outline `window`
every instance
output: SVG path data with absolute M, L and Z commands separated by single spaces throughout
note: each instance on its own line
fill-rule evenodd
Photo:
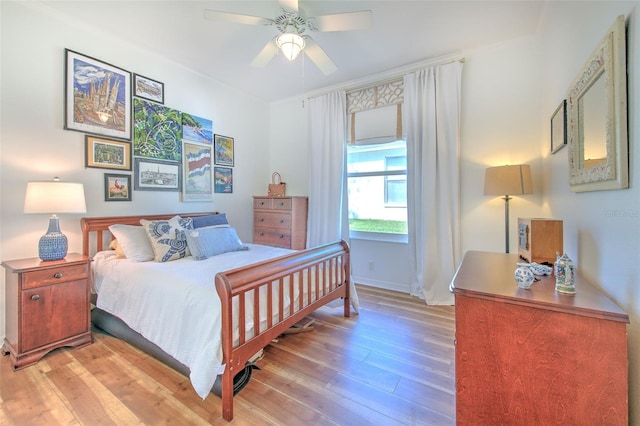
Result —
M 407 234 L 407 171 L 406 142 L 402 140 L 387 143 L 348 145 L 347 152 L 348 198 L 349 208 L 349 225 L 351 233 L 358 232 L 392 234 Z

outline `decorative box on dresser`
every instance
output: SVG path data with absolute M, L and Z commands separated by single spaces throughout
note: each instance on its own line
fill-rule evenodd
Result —
M 2 262 L 6 276 L 6 335 L 2 349 L 4 355 L 9 354 L 13 367 L 17 370 L 36 363 L 51 350 L 65 346 L 79 347 L 92 343 L 90 324 L 90 257 L 73 253 L 67 255 L 64 260 L 43 262 L 38 258 L 19 259 Z
M 576 295 L 567 295 L 556 293 L 554 276 L 543 276 L 528 290 L 518 288 L 513 277 L 519 255 L 471 251 L 466 253 L 451 284 L 451 290 L 455 296 L 456 340 L 455 346 L 456 392 L 456 423 L 461 424 L 487 425 L 506 424 L 569 424 L 573 425 L 592 424 L 628 425 L 628 402 L 627 315 L 610 299 L 580 276 L 576 276 Z
M 253 239 L 254 243 L 298 250 L 306 248 L 308 197 L 298 196 L 278 197 L 254 196 L 254 228 Z

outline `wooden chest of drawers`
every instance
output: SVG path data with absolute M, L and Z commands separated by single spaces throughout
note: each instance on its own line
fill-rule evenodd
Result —
M 92 343 L 90 324 L 90 257 L 69 253 L 64 260 L 44 262 L 37 258 L 21 259 L 3 262 L 2 266 L 6 269 L 6 335 L 2 351 L 10 356 L 13 367 L 17 370 L 35 363 L 50 351 L 63 346 L 79 347 Z
M 273 198 L 261 196 L 254 196 L 254 230 L 253 243 L 298 250 L 306 248 L 308 197 L 283 197 Z
M 628 358 L 627 333 L 628 315 L 601 291 L 576 273 L 576 295 L 565 295 L 556 293 L 554 276 L 543 276 L 528 290 L 518 288 L 514 280 L 514 271 L 518 260 L 518 255 L 468 251 L 450 285 L 455 297 L 455 320 L 456 420 L 457 424 L 490 425 L 547 425 L 551 424 L 584 425 L 591 424 L 628 425 Z

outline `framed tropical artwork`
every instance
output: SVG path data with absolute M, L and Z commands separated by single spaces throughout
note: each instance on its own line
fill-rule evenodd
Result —
M 213 124 L 212 120 L 207 119 L 188 114 L 183 112 L 182 116 L 183 134 L 183 139 L 195 142 L 213 144 Z
M 107 63 L 65 48 L 65 129 L 120 139 L 131 140 L 131 73 Z
M 214 161 L 216 165 L 229 166 L 234 167 L 234 139 L 230 137 L 215 134 L 214 137 L 214 151 L 215 159 Z
M 114 174 L 104 173 L 105 201 L 131 201 L 131 175 L 119 174 Z
M 182 113 L 177 110 L 152 102 L 137 98 L 133 98 L 134 120 L 134 133 L 133 138 L 134 156 L 181 162 L 182 158 Z
M 225 167 L 214 167 L 214 179 L 215 183 L 214 187 L 215 189 L 215 193 L 233 193 L 233 169 Z
M 182 201 L 208 201 L 212 200 L 213 189 L 212 178 L 212 145 L 208 144 L 202 144 L 193 142 L 183 141 L 183 182 Z

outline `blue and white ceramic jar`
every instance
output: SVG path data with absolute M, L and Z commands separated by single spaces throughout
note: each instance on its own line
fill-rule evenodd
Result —
M 518 287 L 525 289 L 530 289 L 531 286 L 535 279 L 534 275 L 530 268 L 525 266 L 520 266 L 516 268 L 514 275 L 515 279 L 517 283 Z

